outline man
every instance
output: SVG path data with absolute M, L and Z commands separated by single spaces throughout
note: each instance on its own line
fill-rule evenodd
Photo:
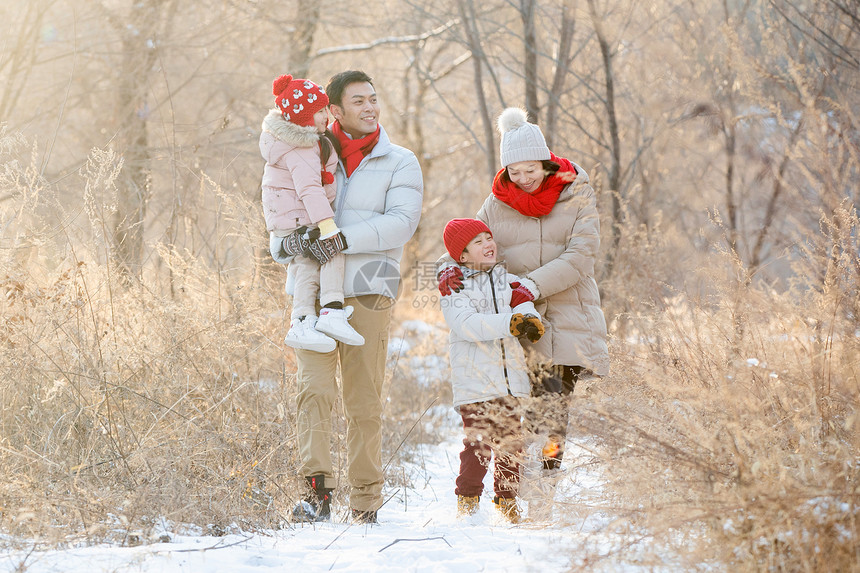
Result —
M 393 144 L 379 122 L 380 108 L 371 78 L 362 71 L 350 70 L 335 75 L 326 87 L 334 122 L 330 127 L 341 147 L 336 179 L 335 221 L 343 237 L 318 240 L 327 254 L 345 247 L 345 308 L 350 306 L 355 310 L 350 322 L 366 341 L 361 347 L 338 344 L 335 350 L 327 353 L 296 349 L 298 393 L 298 437 L 302 474 L 313 492 L 293 511 L 296 516 L 320 521 L 329 518 L 331 493 L 334 483 L 330 445 L 332 408 L 337 396 L 336 369 L 340 360 L 343 400 L 347 423 L 349 500 L 352 520 L 358 523 L 376 523 L 378 510 L 382 504 L 381 416 L 382 397 L 391 309 L 398 290 L 403 247 L 415 232 L 420 218 L 423 195 L 423 179 L 417 159 L 411 151 Z M 296 253 L 295 243 L 279 239 L 277 244 L 283 257 Z M 309 249 L 319 261 L 320 249 Z

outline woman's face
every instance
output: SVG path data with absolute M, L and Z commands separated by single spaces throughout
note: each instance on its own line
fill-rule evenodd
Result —
M 539 188 L 545 177 L 545 172 L 541 161 L 522 161 L 509 164 L 507 167 L 509 177 L 511 181 L 524 191 L 529 193 L 533 192 Z

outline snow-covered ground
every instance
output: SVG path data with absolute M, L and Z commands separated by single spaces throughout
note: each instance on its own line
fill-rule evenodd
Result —
M 457 517 L 454 487 L 462 445 L 460 418 L 447 406 L 437 406 L 448 437 L 442 444 L 410 446 L 410 464 L 402 464 L 411 488 L 388 486 L 384 492 L 387 501 L 379 513 L 380 524 L 369 526 L 349 524 L 336 497 L 333 522 L 293 525 L 267 532 L 244 532 L 236 528 L 220 538 L 203 533 L 178 535 L 171 532 L 181 528 L 166 526 L 143 544 L 131 548 L 105 545 L 42 551 L 21 550 L 0 556 L 0 573 L 24 571 L 31 573 L 231 573 L 355 571 L 390 572 L 560 572 L 570 570 L 635 572 L 655 569 L 635 566 L 636 542 L 608 533 L 610 519 L 598 508 L 606 505 L 600 485 L 600 468 L 588 446 L 588 437 L 568 440 L 563 468 L 553 496 L 529 484 L 539 483 L 547 490 L 548 481 L 534 478 L 539 474 L 525 463 L 521 505 L 527 519 L 516 526 L 503 520 L 492 505 L 492 473 L 488 472 L 478 514 L 465 519 Z M 394 335 L 388 350 L 391 368 L 403 363 L 416 385 L 430 384 L 447 376 L 447 359 L 431 349 L 444 348 L 447 329 L 420 321 L 405 321 Z M 536 443 L 526 460 L 535 460 Z M 417 348 L 429 344 L 430 353 Z
M 265 533 L 232 532 L 224 537 L 167 534 L 170 540 L 132 547 L 98 546 L 46 551 L 16 551 L 0 557 L 0 571 L 84 573 L 118 572 L 255 573 L 278 571 L 321 572 L 325 571 L 424 572 L 556 572 L 581 567 L 584 546 L 600 555 L 619 542 L 601 531 L 606 519 L 584 508 L 600 491 L 588 452 L 569 443 L 569 464 L 557 488 L 551 516 L 514 525 L 502 521 L 491 502 L 491 477 L 488 473 L 478 515 L 465 519 L 456 517 L 456 500 L 453 491 L 461 445 L 453 427 L 451 440 L 441 445 L 420 445 L 412 469 L 412 488 L 388 489 L 389 500 L 380 511 L 378 526 L 350 525 L 338 514 L 333 522 L 293 526 Z M 609 569 L 606 562 L 599 569 L 619 570 L 617 563 Z M 627 564 L 621 571 L 639 570 Z

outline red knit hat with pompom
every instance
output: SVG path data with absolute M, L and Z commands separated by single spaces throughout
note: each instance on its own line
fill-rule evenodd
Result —
M 462 254 L 468 244 L 480 233 L 485 232 L 492 234 L 489 228 L 484 222 L 477 219 L 464 218 L 452 219 L 447 223 L 443 232 L 443 242 L 450 256 L 458 263 Z
M 289 75 L 282 75 L 273 81 L 273 93 L 276 97 L 275 102 L 277 106 L 281 111 L 285 120 L 300 126 L 314 126 L 313 116 L 316 112 L 324 108 L 330 101 L 321 86 L 307 79 L 296 79 Z

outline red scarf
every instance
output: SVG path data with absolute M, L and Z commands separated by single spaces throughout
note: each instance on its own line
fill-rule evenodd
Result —
M 554 174 L 545 177 L 538 189 L 530 193 L 524 191 L 509 179 L 502 179 L 505 168 L 499 171 L 494 179 L 492 191 L 496 198 L 526 216 L 533 217 L 539 217 L 550 213 L 558 199 L 563 188 L 575 179 L 577 172 L 575 167 L 568 159 L 558 157 L 551 153 L 551 160 L 561 165 L 560 169 Z
M 347 177 L 349 177 L 362 161 L 362 159 L 370 153 L 378 141 L 380 134 L 380 126 L 378 125 L 375 132 L 358 139 L 351 139 L 342 129 L 339 121 L 335 121 L 332 127 L 331 131 L 339 140 L 341 147 L 341 158 L 346 169 Z

